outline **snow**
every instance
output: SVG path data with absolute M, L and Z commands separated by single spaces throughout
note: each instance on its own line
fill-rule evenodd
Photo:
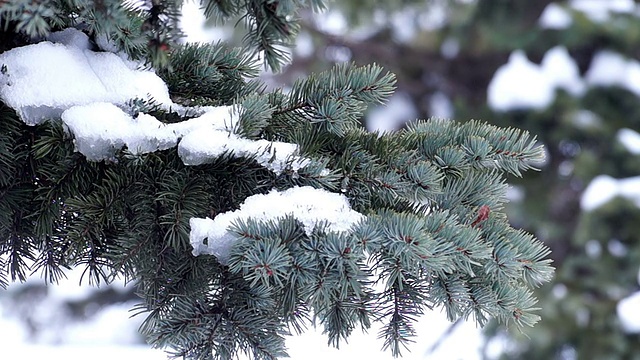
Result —
M 640 333 L 640 292 L 636 292 L 619 301 L 617 305 L 617 313 L 622 329 L 627 333 Z
M 623 56 L 610 50 L 603 50 L 596 53 L 583 79 L 575 62 L 570 56 L 566 48 L 559 45 L 546 52 L 540 65 L 530 62 L 522 50 L 516 50 L 510 56 L 508 63 L 502 66 L 497 70 L 488 87 L 488 105 L 496 111 L 507 111 L 517 109 L 533 109 L 540 110 L 546 108 L 555 100 L 555 89 L 563 89 L 574 96 L 581 96 L 585 91 L 587 86 L 618 86 L 628 90 L 640 97 L 640 62 Z
M 319 223 L 327 224 L 327 230 L 336 232 L 347 231 L 356 223 L 364 219 L 363 215 L 351 209 L 347 199 L 344 195 L 334 193 L 307 186 L 303 187 L 294 187 L 282 192 L 273 190 L 267 194 L 259 194 L 248 197 L 238 210 L 223 213 L 218 215 L 213 219 L 207 218 L 203 219 L 195 218 L 190 219 L 190 239 L 194 255 L 209 254 L 216 256 L 221 264 L 228 263 L 231 248 L 235 240 L 234 236 L 228 232 L 228 228 L 236 222 L 250 218 L 262 221 L 269 221 L 291 215 L 304 224 L 305 230 L 309 235 Z M 203 242 L 207 239 L 207 245 Z
M 595 22 L 603 22 L 609 19 L 612 13 L 632 13 L 636 11 L 637 6 L 633 0 L 570 0 L 569 5 L 573 8 L 582 12 L 591 20 Z
M 551 3 L 546 6 L 542 13 L 538 23 L 541 28 L 559 30 L 568 28 L 573 22 L 571 15 L 568 11 L 558 4 L 556 3 Z
M 85 105 L 96 102 L 108 102 L 118 105 L 123 105 L 134 98 L 153 99 L 160 103 L 171 104 L 167 88 L 163 81 L 152 71 L 135 69 L 136 63 L 123 61 L 118 55 L 107 52 L 94 52 L 86 49 L 87 35 L 75 29 L 67 29 L 63 32 L 55 33 L 49 37 L 64 43 L 43 42 L 10 50 L 0 55 L 0 62 L 4 70 L 0 77 L 0 96 L 5 103 L 16 110 L 26 124 L 35 125 L 46 119 L 59 117 L 64 110 L 76 105 Z
M 640 207 L 640 176 L 621 179 L 615 179 L 607 175 L 599 175 L 593 179 L 584 192 L 581 199 L 581 208 L 585 211 L 592 211 L 605 204 L 617 196 L 624 197 L 632 201 Z
M 91 50 L 92 46 L 87 35 L 80 31 L 74 28 L 68 28 L 61 31 L 55 32 L 50 34 L 47 38 L 47 40 L 53 43 L 57 43 L 74 47 L 81 50 Z
M 166 109 L 183 112 L 187 109 L 171 102 L 166 84 L 153 71 L 136 69 L 140 65 L 122 58 L 122 54 L 91 51 L 87 35 L 76 29 L 70 28 L 50 35 L 49 39 L 58 43 L 47 41 L 10 50 L 0 55 L 0 64 L 4 65 L 0 81 L 0 98 L 17 112 L 26 124 L 35 125 L 45 120 L 61 118 L 67 129 L 74 136 L 75 149 L 92 161 L 112 160 L 116 152 L 125 146 L 132 154 L 142 154 L 170 148 L 178 145 L 178 151 L 186 165 L 204 164 L 226 152 L 236 156 L 255 158 L 262 165 L 278 174 L 288 168 L 296 171 L 307 164 L 310 160 L 297 156 L 298 148 L 295 144 L 244 139 L 233 133 L 238 121 L 237 113 L 227 106 L 190 109 L 200 113 L 200 117 L 173 124 L 164 124 L 152 116 L 142 113 L 133 115 L 126 112 L 131 107 L 127 104 L 134 99 L 152 99 Z M 102 38 L 105 47 L 109 47 L 109 42 Z
M 628 90 L 640 97 L 640 62 L 626 58 L 619 54 L 608 50 L 602 50 L 595 54 L 590 67 L 586 74 L 587 83 L 593 86 L 619 86 Z
M 178 154 L 186 165 L 199 165 L 209 162 L 225 153 L 230 153 L 238 157 L 254 158 L 263 166 L 271 170 L 277 174 L 281 174 L 286 168 L 296 171 L 308 164 L 309 160 L 296 155 L 299 147 L 295 144 L 280 142 L 272 142 L 265 140 L 259 140 L 255 141 L 241 138 L 232 133 L 209 128 L 204 128 L 197 131 L 193 131 L 183 137 L 178 146 Z
M 579 69 L 577 65 L 570 55 L 567 49 L 562 46 L 556 46 L 548 51 L 544 56 L 541 64 L 541 68 L 545 76 L 554 87 L 563 89 L 573 95 L 579 95 L 583 94 L 585 90 L 585 86 L 580 77 Z
M 543 109 L 549 106 L 555 98 L 555 89 L 562 88 L 573 94 L 581 94 L 584 90 L 584 85 L 579 76 L 579 69 L 564 47 L 559 46 L 551 49 L 544 56 L 541 65 L 536 65 L 530 61 L 522 50 L 517 50 L 511 53 L 508 63 L 497 70 L 488 87 L 488 103 L 496 111 L 507 111 L 515 109 Z
M 629 152 L 635 155 L 640 155 L 640 133 L 633 130 L 627 128 L 623 128 L 618 131 L 616 138 Z
M 523 51 L 517 50 L 510 55 L 508 63 L 502 66 L 497 70 L 488 87 L 488 103 L 493 109 L 501 111 L 506 111 L 519 108 L 543 108 L 549 105 L 553 98 L 553 93 L 551 88 L 549 82 L 544 79 L 538 66 L 529 61 Z

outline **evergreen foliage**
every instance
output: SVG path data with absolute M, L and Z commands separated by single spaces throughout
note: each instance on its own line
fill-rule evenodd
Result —
M 295 16 L 300 7 L 324 8 L 322 1 L 202 1 L 206 14 L 220 21 L 240 17 L 248 24 L 247 49 L 234 49 L 222 44 L 179 45 L 176 21 L 181 1 L 151 2 L 147 7 L 121 6 L 119 1 L 56 1 L 44 2 L 9 1 L 0 6 L 2 28 L 3 50 L 39 41 L 44 34 L 70 26 L 81 28 L 95 40 L 105 36 L 132 57 L 148 60 L 167 84 L 175 101 L 185 105 L 235 105 L 240 117 L 235 133 L 245 137 L 298 144 L 302 155 L 312 160 L 301 169 L 274 174 L 250 157 L 235 157 L 228 153 L 198 167 L 185 165 L 174 148 L 136 156 L 122 149 L 112 161 L 91 162 L 74 150 L 73 140 L 58 118 L 27 127 L 13 110 L 2 104 L 0 120 L 0 284 L 25 279 L 31 272 L 41 272 L 49 282 L 56 282 L 69 267 L 84 267 L 90 283 L 108 282 L 119 275 L 137 283 L 142 302 L 137 310 L 147 315 L 142 330 L 151 344 L 186 358 L 230 359 L 243 352 L 257 359 L 275 359 L 286 355 L 283 335 L 302 331 L 311 324 L 322 326 L 332 345 L 339 346 L 357 327 L 367 329 L 375 320 L 385 323 L 379 335 L 395 357 L 415 337 L 412 324 L 426 310 L 443 306 L 451 320 L 472 317 L 482 325 L 490 318 L 529 327 L 538 321 L 532 289 L 552 278 L 548 249 L 530 234 L 510 227 L 504 209 L 507 174 L 518 176 L 542 163 L 543 149 L 524 131 L 473 121 L 463 123 L 434 119 L 421 121 L 395 134 L 367 133 L 359 123 L 368 105 L 383 103 L 394 90 L 395 77 L 376 66 L 341 65 L 296 82 L 290 91 L 268 90 L 256 78 L 260 64 L 255 55 L 259 50 L 270 68 L 278 69 L 287 58 L 281 47 L 290 44 L 297 30 Z M 229 230 L 236 239 L 227 265 L 210 255 L 193 256 L 189 242 L 190 218 L 215 216 L 236 209 L 248 196 L 305 185 L 346 195 L 353 209 L 367 216 L 348 232 L 335 232 L 320 223 L 309 235 L 293 215 L 273 221 L 239 220 Z M 131 107 L 170 124 L 190 117 L 159 108 L 152 101 L 132 100 Z
M 636 359 L 640 350 L 637 327 L 627 328 L 627 321 L 637 324 L 633 313 L 621 312 L 623 301 L 637 295 L 640 227 L 636 185 L 630 183 L 640 175 L 640 154 L 621 141 L 621 132 L 640 129 L 640 105 L 637 88 L 631 76 L 615 81 L 625 73 L 624 66 L 609 62 L 602 83 L 590 81 L 590 74 L 600 53 L 614 54 L 637 69 L 640 29 L 636 1 L 584 1 L 562 0 L 514 1 L 479 0 L 475 1 L 439 0 L 428 2 L 427 6 L 449 5 L 434 10 L 417 8 L 414 1 L 388 1 L 390 10 L 381 22 L 376 16 L 377 9 L 366 8 L 363 0 L 349 0 L 338 3 L 347 18 L 356 18 L 379 27 L 378 32 L 366 38 L 340 37 L 327 33 L 310 21 L 301 26 L 313 36 L 316 51 L 307 57 L 293 58 L 292 75 L 301 67 L 323 68 L 331 66 L 331 59 L 323 56 L 323 44 L 347 48 L 353 61 L 375 61 L 383 64 L 398 76 L 399 91 L 409 96 L 421 118 L 431 116 L 434 110 L 425 99 L 439 99 L 444 94 L 451 101 L 450 116 L 460 119 L 471 117 L 487 119 L 494 125 L 519 127 L 537 135 L 548 154 L 542 172 L 511 180 L 520 198 L 505 205 L 511 223 L 535 234 L 550 247 L 557 271 L 553 282 L 535 290 L 543 320 L 524 334 L 504 331 L 504 327 L 494 323 L 485 328 L 489 343 L 496 338 L 509 344 L 499 358 L 519 360 L 576 359 Z M 577 66 L 576 73 L 587 85 L 584 94 L 557 88 L 551 103 L 543 108 L 496 109 L 487 104 L 489 83 L 514 51 L 523 52 L 534 65 L 544 64 L 546 54 L 563 47 Z M 581 199 L 587 198 L 587 189 L 603 175 L 620 180 L 618 196 L 594 210 L 581 207 Z M 403 28 L 394 21 L 398 16 L 403 19 L 402 25 L 415 23 L 413 37 L 397 39 Z M 536 99 L 534 81 L 523 78 L 520 86 Z M 433 13 L 447 14 L 439 23 L 422 25 Z M 543 26 L 544 13 L 555 25 Z M 603 196 L 612 193 L 601 187 L 597 194 Z M 554 81 L 563 78 L 566 73 L 555 73 Z

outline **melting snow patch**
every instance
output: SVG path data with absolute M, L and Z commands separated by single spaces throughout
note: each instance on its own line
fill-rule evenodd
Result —
M 363 219 L 364 215 L 352 210 L 345 196 L 306 186 L 304 187 L 295 187 L 282 192 L 273 190 L 267 194 L 259 194 L 248 197 L 238 210 L 219 214 L 213 219 L 190 218 L 190 225 L 191 229 L 190 239 L 194 255 L 211 254 L 217 257 L 220 263 L 224 264 L 228 262 L 231 248 L 235 241 L 235 237 L 228 232 L 228 228 L 236 221 L 250 218 L 261 221 L 269 221 L 291 215 L 304 224 L 305 230 L 309 235 L 317 224 L 321 222 L 327 224 L 330 231 L 347 231 L 356 223 Z

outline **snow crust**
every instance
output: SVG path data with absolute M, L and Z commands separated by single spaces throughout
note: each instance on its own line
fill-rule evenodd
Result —
M 579 75 L 579 69 L 565 47 L 558 46 L 551 49 L 544 55 L 541 65 L 533 64 L 522 50 L 517 50 L 511 53 L 508 63 L 497 70 L 488 87 L 488 103 L 494 109 L 500 111 L 507 111 L 515 109 L 543 109 L 550 105 L 554 99 L 556 89 L 564 89 L 570 93 L 576 95 L 582 94 L 585 89 L 584 83 Z
M 302 187 L 294 187 L 281 192 L 273 190 L 267 194 L 259 194 L 248 197 L 238 210 L 227 212 L 217 215 L 214 219 L 206 218 L 190 218 L 190 242 L 193 248 L 193 255 L 210 254 L 216 256 L 221 264 L 228 264 L 231 248 L 236 241 L 235 236 L 228 232 L 229 227 L 236 222 L 245 220 L 250 218 L 261 221 L 269 221 L 291 215 L 304 224 L 305 231 L 310 234 L 317 225 L 323 223 L 331 231 L 341 232 L 350 230 L 353 225 L 365 218 L 363 215 L 351 209 L 348 200 L 344 195 L 329 192 L 325 190 L 306 186 Z
M 622 329 L 627 333 L 640 333 L 640 312 L 637 310 L 640 309 L 640 292 L 636 292 L 618 302 L 616 310 Z
M 584 192 L 581 198 L 581 208 L 585 211 L 592 211 L 605 204 L 616 197 L 624 197 L 632 201 L 640 208 L 640 176 L 633 177 L 622 179 L 615 179 L 607 175 L 599 175 L 593 179 Z
M 552 29 L 559 30 L 568 28 L 573 22 L 573 20 L 570 13 L 560 5 L 556 3 L 551 3 L 546 6 L 542 13 L 538 23 L 541 28 L 548 29 Z

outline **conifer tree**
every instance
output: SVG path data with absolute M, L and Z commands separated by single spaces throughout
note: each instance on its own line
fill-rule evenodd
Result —
M 507 175 L 517 176 L 541 163 L 544 151 L 527 132 L 476 121 L 423 120 L 393 134 L 368 133 L 359 124 L 367 105 L 384 103 L 395 87 L 395 77 L 378 66 L 347 64 L 299 80 L 289 89 L 267 90 L 257 77 L 262 64 L 276 71 L 287 61 L 285 47 L 292 45 L 297 31 L 296 15 L 301 8 L 324 9 L 324 2 L 287 0 L 201 1 L 206 15 L 220 23 L 239 20 L 247 29 L 244 48 L 232 48 L 224 44 L 181 44 L 177 23 L 181 1 L 149 1 L 143 5 L 110 0 L 58 0 L 38 2 L 10 1 L 0 4 L 2 81 L 0 87 L 0 285 L 25 278 L 34 271 L 54 283 L 68 267 L 82 267 L 91 283 L 109 282 L 119 275 L 136 282 L 142 300 L 138 310 L 146 316 L 142 331 L 150 343 L 181 357 L 230 359 L 243 352 L 257 359 L 275 359 L 286 355 L 283 335 L 303 331 L 312 324 L 323 328 L 331 344 L 338 346 L 355 330 L 382 321 L 381 344 L 397 356 L 415 336 L 412 325 L 423 311 L 443 307 L 450 319 L 473 317 L 481 326 L 490 318 L 527 327 L 538 321 L 532 289 L 552 277 L 548 249 L 528 233 L 511 227 L 504 209 Z M 50 84 L 57 72 L 97 78 L 105 94 L 87 93 L 87 83 Z M 37 71 L 39 50 L 69 60 L 48 72 Z M 91 70 L 83 73 L 74 64 L 86 65 Z

